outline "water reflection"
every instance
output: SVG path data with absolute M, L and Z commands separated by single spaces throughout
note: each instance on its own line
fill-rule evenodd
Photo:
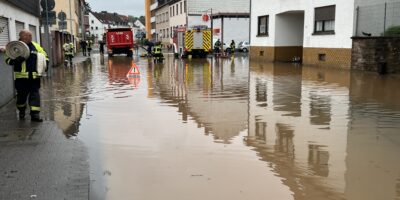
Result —
M 204 127 L 205 134 L 213 134 L 216 142 L 228 143 L 232 138 L 236 136 L 242 131 L 246 129 L 247 109 L 247 98 L 248 94 L 247 87 L 248 70 L 246 64 L 242 65 L 238 65 L 232 64 L 235 60 L 215 60 L 211 59 L 191 60 L 177 60 L 172 57 L 167 57 L 164 65 L 157 65 L 149 64 L 149 68 L 154 75 L 149 81 L 148 85 L 152 87 L 151 96 L 157 94 L 163 99 L 165 103 L 171 106 L 178 107 L 178 112 L 181 114 L 183 122 L 189 119 L 196 121 L 199 127 Z
M 270 64 L 250 63 L 249 114 L 249 131 L 245 143 L 252 146 L 262 160 L 275 169 L 277 176 L 284 178 L 283 183 L 288 186 L 293 193 L 294 199 L 372 199 L 399 199 L 398 186 L 400 170 L 400 158 L 397 154 L 400 150 L 400 101 L 400 92 L 394 88 L 400 83 L 399 77 L 380 77 L 374 74 L 352 73 L 345 71 L 316 68 L 304 66 L 300 68 L 289 64 Z
M 87 89 L 87 81 L 91 79 L 92 64 L 90 60 L 75 64 L 73 67 L 68 67 L 60 66 L 54 69 L 53 78 L 43 79 L 42 100 L 42 112 L 45 117 L 56 122 L 67 138 L 74 137 L 79 133 L 80 121 L 82 117 L 85 104 L 88 99 Z
M 138 79 L 130 80 L 125 76 L 136 61 L 125 57 L 116 57 L 104 60 L 105 65 L 101 65 L 103 58 L 94 56 L 93 60 L 72 68 L 57 68 L 52 81 L 45 80 L 43 97 L 46 117 L 56 121 L 67 136 L 88 135 L 99 137 L 96 146 L 104 145 L 104 165 L 112 174 L 109 178 L 112 195 L 119 196 L 134 191 L 145 197 L 153 195 L 139 190 L 151 191 L 161 188 L 156 184 L 168 182 L 161 186 L 188 185 L 192 193 L 200 190 L 197 182 L 193 182 L 193 174 L 197 175 L 199 170 L 208 176 L 201 188 L 214 194 L 219 193 L 208 188 L 220 186 L 219 191 L 233 198 L 242 199 L 235 191 L 254 186 L 276 185 L 282 196 L 289 194 L 296 200 L 345 199 L 400 199 L 400 133 L 400 92 L 397 88 L 400 79 L 394 76 L 382 77 L 376 75 L 287 64 L 259 63 L 249 62 L 245 56 L 232 59 L 204 59 L 182 60 L 167 56 L 165 62 L 156 64 L 141 59 L 138 64 L 142 73 Z M 262 190 L 251 193 L 255 199 L 263 197 L 273 199 L 277 197 Z M 229 191 L 232 182 L 239 183 Z M 128 183 L 132 183 L 137 189 L 133 190 Z M 163 195 L 172 193 L 162 190 Z M 108 187 L 101 195 L 108 193 Z M 247 173 L 236 173 L 240 170 Z M 232 168 L 234 172 L 227 173 Z

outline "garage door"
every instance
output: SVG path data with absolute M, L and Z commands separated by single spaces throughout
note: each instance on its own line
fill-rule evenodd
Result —
M 8 23 L 8 19 L 3 17 L 0 17 L 0 47 L 5 47 L 8 42 L 10 41 L 9 38 L 9 32 Z
M 29 25 L 29 29 L 32 34 L 32 41 L 33 41 L 37 42 L 36 27 L 37 26 Z
M 22 31 L 24 28 L 24 23 L 23 22 L 15 21 L 16 29 L 16 38 L 19 39 L 19 35 L 20 31 Z

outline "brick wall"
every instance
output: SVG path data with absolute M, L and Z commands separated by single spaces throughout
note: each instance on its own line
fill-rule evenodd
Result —
M 350 69 L 351 63 L 351 49 L 339 48 L 304 48 L 303 51 L 303 64 L 320 66 L 337 68 Z
M 387 73 L 400 73 L 400 37 L 353 37 L 352 64 L 352 69 L 358 70 L 378 72 L 379 70 L 380 63 L 384 62 L 387 63 Z
M 255 46 L 251 46 L 250 49 L 250 59 L 257 61 L 267 62 L 271 62 L 275 61 L 275 48 L 273 47 Z

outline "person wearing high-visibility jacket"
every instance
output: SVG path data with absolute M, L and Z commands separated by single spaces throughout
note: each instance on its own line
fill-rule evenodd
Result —
M 161 42 L 158 42 L 153 48 L 153 56 L 158 59 L 162 59 L 163 57 L 162 50 L 162 46 Z
M 68 39 L 67 41 L 63 46 L 65 58 L 68 59 L 68 60 L 72 66 L 72 59 L 74 55 L 74 45 L 71 41 L 70 43 Z
M 32 33 L 28 30 L 22 30 L 19 34 L 19 40 L 27 44 L 31 53 L 27 59 L 21 56 L 14 59 L 12 59 L 6 54 L 5 60 L 7 64 L 14 66 L 15 86 L 17 93 L 17 100 L 16 105 L 19 111 L 19 116 L 20 120 L 25 120 L 25 112 L 27 105 L 27 101 L 29 97 L 29 103 L 30 109 L 31 121 L 36 122 L 40 122 L 44 121 L 40 117 L 40 94 L 39 92 L 41 80 L 40 79 L 37 68 L 37 64 L 38 54 L 42 54 L 46 57 L 47 65 L 48 63 L 48 58 L 47 54 L 42 47 L 38 44 L 32 41 Z

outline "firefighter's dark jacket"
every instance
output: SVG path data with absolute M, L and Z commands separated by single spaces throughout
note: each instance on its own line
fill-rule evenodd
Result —
M 15 66 L 14 67 L 14 74 L 15 79 L 35 79 L 39 78 L 37 71 L 37 53 L 40 53 L 45 55 L 48 62 L 48 58 L 47 54 L 42 47 L 38 44 L 34 42 L 32 42 L 28 44 L 28 45 L 30 52 L 30 56 L 26 60 L 21 63 L 19 63 L 15 60 L 11 59 L 6 53 L 5 58 L 5 60 L 7 64 Z

